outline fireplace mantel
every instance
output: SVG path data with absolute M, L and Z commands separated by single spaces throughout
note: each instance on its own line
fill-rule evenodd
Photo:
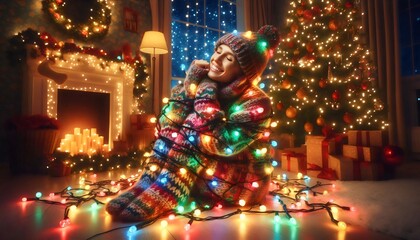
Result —
M 128 64 L 110 61 L 106 61 L 95 56 L 78 53 L 70 53 L 62 56 L 51 61 L 44 57 L 35 58 L 27 57 L 27 71 L 24 72 L 24 89 L 23 110 L 24 114 L 43 114 L 57 118 L 57 89 L 63 89 L 94 92 L 110 93 L 110 120 L 109 133 L 110 145 L 112 145 L 112 140 L 125 139 L 127 130 L 129 126 L 133 95 L 134 69 Z M 65 81 L 54 79 L 57 73 L 66 75 Z M 38 67 L 43 63 L 48 66 L 47 70 L 41 71 Z M 43 61 L 49 61 L 47 64 Z

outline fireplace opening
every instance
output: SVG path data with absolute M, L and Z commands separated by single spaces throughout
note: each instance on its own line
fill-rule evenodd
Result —
M 60 123 L 60 130 L 63 138 L 65 134 L 73 133 L 75 128 L 86 129 L 96 128 L 97 134 L 104 137 L 103 143 L 109 143 L 110 119 L 110 93 L 105 93 L 82 91 L 63 89 L 57 89 L 57 118 Z

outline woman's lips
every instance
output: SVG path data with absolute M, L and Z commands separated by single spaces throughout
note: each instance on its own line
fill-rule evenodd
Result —
M 213 64 L 210 64 L 210 70 L 214 72 L 223 72 L 223 70 L 219 67 Z

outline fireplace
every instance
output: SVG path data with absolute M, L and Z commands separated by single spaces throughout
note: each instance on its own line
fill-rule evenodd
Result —
M 35 59 L 28 57 L 28 69 L 25 80 L 23 107 L 25 114 L 44 114 L 58 119 L 60 123 L 61 137 L 68 133 L 73 133 L 73 128 L 96 128 L 100 134 L 104 136 L 104 143 L 108 142 L 111 149 L 114 140 L 125 139 L 130 122 L 130 117 L 132 110 L 132 91 L 134 79 L 134 69 L 127 64 L 103 60 L 91 55 L 76 53 L 70 53 L 58 58 L 53 62 L 44 62 L 49 60 L 43 57 Z M 66 78 L 53 79 L 58 74 Z M 89 106 L 95 108 L 95 111 L 85 109 Z M 45 69 L 39 69 L 42 64 Z M 99 105 L 94 106 L 94 102 Z

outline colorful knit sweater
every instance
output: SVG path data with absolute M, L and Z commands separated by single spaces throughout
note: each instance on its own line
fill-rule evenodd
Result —
M 272 111 L 269 97 L 259 88 L 249 83 L 248 79 L 237 79 L 226 85 L 222 85 L 208 78 L 206 71 L 192 64 L 183 83 L 172 90 L 172 98 L 168 105 L 162 109 L 161 123 L 176 122 L 180 129 L 172 138 L 162 132 L 162 125 L 159 132 L 162 139 L 163 133 L 166 139 L 170 141 L 169 148 L 165 157 L 168 164 L 173 167 L 173 171 L 182 168 L 189 170 L 196 178 L 192 184 L 192 189 L 184 189 L 183 191 L 189 192 L 196 201 L 208 204 L 237 204 L 241 198 L 249 204 L 261 203 L 268 192 L 272 168 L 268 151 L 268 138 L 270 118 Z M 175 103 L 184 107 L 174 107 Z M 187 115 L 185 111 L 189 111 Z

